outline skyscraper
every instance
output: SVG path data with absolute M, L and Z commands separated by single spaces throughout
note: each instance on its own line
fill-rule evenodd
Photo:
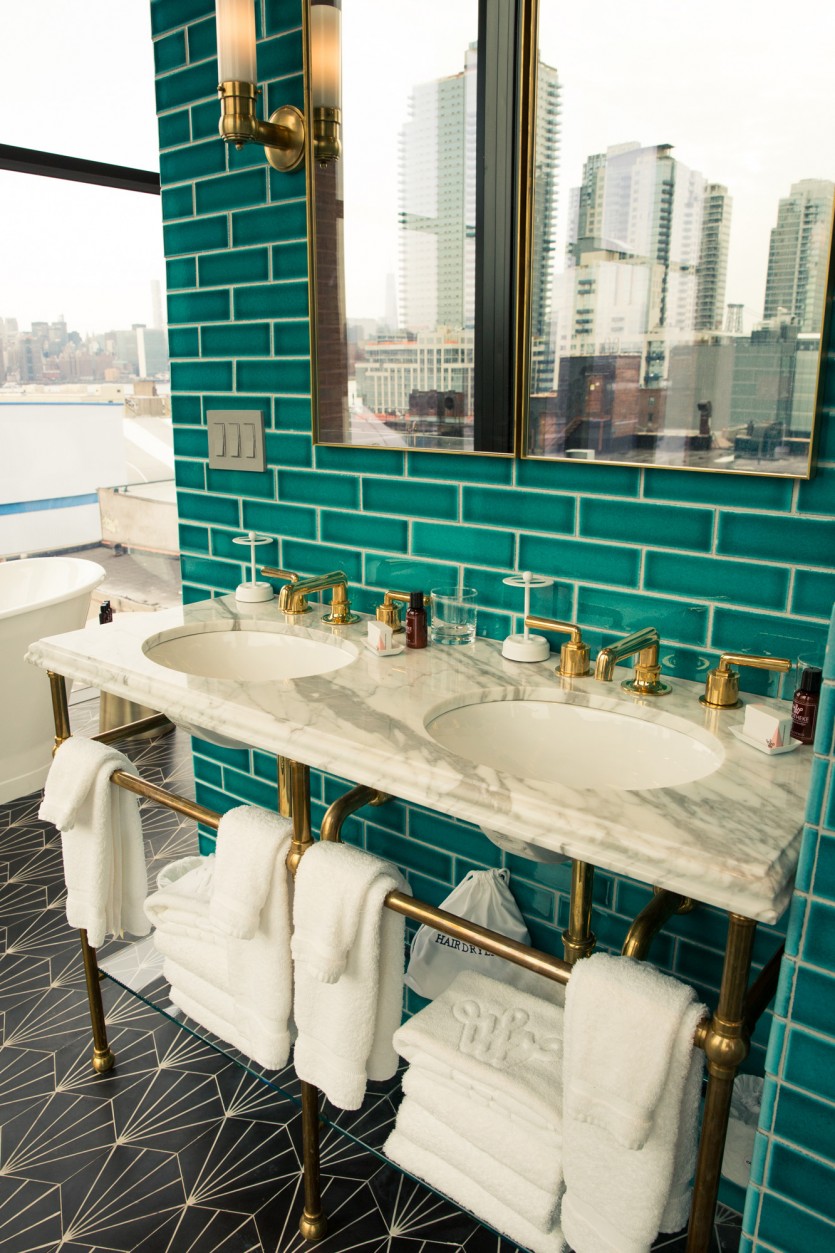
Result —
M 771 232 L 763 319 L 770 320 L 781 311 L 795 318 L 799 332 L 819 333 L 822 323 L 835 193 L 835 184 L 827 180 L 805 179 L 792 185 L 789 196 L 780 200 L 776 225 Z
M 695 323 L 695 330 L 721 330 L 724 308 L 730 238 L 732 199 L 725 186 L 713 183 L 706 186 L 702 221 Z

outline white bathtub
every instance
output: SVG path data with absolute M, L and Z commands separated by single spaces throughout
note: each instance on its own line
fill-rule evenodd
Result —
M 34 792 L 43 785 L 51 760 L 54 730 L 49 682 L 44 672 L 24 662 L 25 653 L 32 641 L 83 627 L 89 610 L 90 592 L 104 579 L 105 569 L 90 560 L 68 557 L 46 557 L 0 562 L 0 803 Z

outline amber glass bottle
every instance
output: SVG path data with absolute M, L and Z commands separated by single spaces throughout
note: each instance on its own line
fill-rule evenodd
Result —
M 406 643 L 406 648 L 423 648 L 427 646 L 427 620 L 422 591 L 410 592 L 410 601 L 405 623 Z
M 814 736 L 821 684 L 822 672 L 820 668 L 808 666 L 802 672 L 800 685 L 793 696 L 791 737 L 803 744 L 812 744 Z

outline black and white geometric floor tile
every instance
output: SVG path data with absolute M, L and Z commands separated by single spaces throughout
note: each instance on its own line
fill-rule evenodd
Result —
M 39 794 L 0 807 L 0 1235 L 0 1253 L 303 1253 L 310 1248 L 297 1232 L 303 1204 L 298 1086 L 291 1068 L 272 1078 L 287 1095 L 264 1083 L 256 1067 L 246 1069 L 109 979 L 102 981 L 109 1038 L 118 1062 L 112 1072 L 99 1076 L 92 1072 L 89 1022 L 79 945 L 65 921 L 60 837 L 37 817 Z M 317 1247 L 323 1253 L 512 1253 L 515 1247 L 363 1146 L 379 1150 L 395 1115 L 398 1088 L 375 1084 L 361 1111 L 350 1116 L 336 1111 L 321 1126 L 322 1190 L 330 1231 Z M 137 740 L 123 747 L 144 776 L 183 795 L 193 794 L 188 737 L 175 733 L 153 741 Z M 194 824 L 163 808 L 142 802 L 150 882 L 166 863 L 197 850 Z M 119 953 L 114 945 L 109 968 L 120 982 L 165 999 L 165 989 L 153 966 L 152 946 Z M 733 1253 L 739 1241 L 739 1215 L 720 1210 L 716 1230 L 718 1251 Z M 92 734 L 98 729 L 96 701 L 72 709 L 74 732 Z M 676 1253 L 685 1247 L 682 1236 L 662 1237 L 653 1247 Z

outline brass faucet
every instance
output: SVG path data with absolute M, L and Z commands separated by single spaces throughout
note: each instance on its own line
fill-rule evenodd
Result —
M 791 669 L 791 660 L 783 658 L 728 652 L 721 654 L 718 666 L 709 672 L 706 679 L 706 689 L 704 695 L 698 697 L 701 703 L 715 709 L 737 709 L 742 703 L 739 699 L 739 674 L 730 668 L 732 664 L 747 666 L 774 671 L 785 672 Z
M 384 600 L 376 609 L 376 619 L 392 627 L 394 633 L 400 633 L 405 629 L 402 623 L 399 605 L 402 603 L 408 605 L 411 594 L 389 590 L 384 593 Z M 428 592 L 424 592 L 424 606 L 428 607 L 431 603 L 431 596 Z
M 621 640 L 600 650 L 595 664 L 595 679 L 601 681 L 612 681 L 616 663 L 636 655 L 634 679 L 621 682 L 622 688 L 642 696 L 667 694 L 673 689 L 660 679 L 661 668 L 658 659 L 660 642 L 657 630 L 653 627 L 647 627 L 632 633 Z
M 524 620 L 524 625 L 529 628 L 537 628 L 568 633 L 571 639 L 563 644 L 560 651 L 560 663 L 554 672 L 564 677 L 583 676 L 589 674 L 589 646 L 582 640 L 581 629 L 577 624 L 529 614 Z
M 323 616 L 323 622 L 334 625 L 345 625 L 359 621 L 359 615 L 352 613 L 347 593 L 347 577 L 343 571 L 335 571 L 322 575 L 316 575 L 302 578 L 295 572 L 266 567 L 260 571 L 265 577 L 284 578 L 290 580 L 279 590 L 278 605 L 279 610 L 288 614 L 299 615 L 312 611 L 306 600 L 308 594 L 327 589 L 333 589 L 331 612 Z

